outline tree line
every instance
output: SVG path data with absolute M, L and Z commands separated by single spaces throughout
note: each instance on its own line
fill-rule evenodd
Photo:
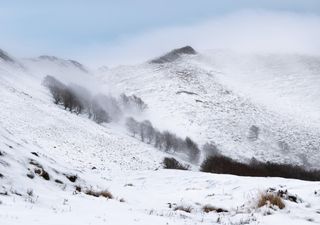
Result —
M 231 174 L 241 176 L 264 177 L 278 177 L 298 179 L 304 180 L 315 181 L 320 181 L 320 170 L 309 170 L 303 167 L 296 165 L 284 164 L 273 162 L 268 161 L 264 162 L 259 161 L 254 158 L 248 163 L 239 162 L 229 157 L 225 156 L 221 154 L 216 154 L 206 158 L 201 165 L 200 170 L 204 172 L 208 172 L 222 174 Z
M 200 155 L 200 150 L 197 144 L 191 138 L 187 137 L 184 140 L 173 133 L 166 131 L 160 132 L 158 129 L 154 128 L 150 121 L 146 120 L 140 122 L 131 117 L 126 119 L 126 125 L 127 129 L 132 135 L 132 136 L 140 138 L 141 141 L 149 144 L 153 144 L 154 147 L 160 150 L 170 153 L 183 153 L 187 155 L 190 162 L 195 163 L 199 161 Z
M 55 104 L 63 106 L 65 110 L 68 110 L 77 114 L 83 113 L 87 114 L 89 118 L 100 124 L 103 123 L 108 123 L 112 121 L 116 121 L 120 120 L 124 113 L 124 112 L 128 111 L 141 112 L 145 110 L 147 106 L 142 99 L 134 95 L 130 96 L 123 94 L 117 99 L 110 95 L 99 94 L 93 95 L 85 88 L 81 86 L 74 84 L 66 85 L 52 76 L 48 75 L 43 79 L 43 85 L 47 87 L 52 95 L 53 101 Z

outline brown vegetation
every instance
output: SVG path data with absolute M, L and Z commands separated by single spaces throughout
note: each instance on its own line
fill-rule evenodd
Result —
M 274 194 L 268 193 L 264 194 L 261 194 L 258 202 L 258 206 L 259 208 L 265 206 L 265 205 L 270 206 L 276 206 L 280 209 L 282 209 L 286 206 L 285 205 L 282 199 L 278 196 Z
M 191 167 L 188 165 L 184 165 L 178 161 L 174 158 L 165 157 L 163 161 L 164 168 L 167 169 L 174 169 L 183 170 L 187 170 Z
M 274 177 L 278 177 L 291 178 L 305 180 L 316 181 L 320 181 L 320 170 L 308 170 L 302 167 L 296 166 L 297 165 L 282 164 L 271 162 L 261 162 L 254 159 L 248 164 L 236 161 L 228 157 L 221 155 L 216 155 L 214 156 L 207 157 L 201 165 L 201 171 L 205 172 L 209 172 L 221 174 L 230 174 L 242 176 L 249 176 Z
M 113 199 L 113 195 L 108 191 L 107 190 L 101 191 L 88 190 L 84 192 L 85 194 L 90 195 L 96 197 L 101 197 L 101 196 L 108 199 Z

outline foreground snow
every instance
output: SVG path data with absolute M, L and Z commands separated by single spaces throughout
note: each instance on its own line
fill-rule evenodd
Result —
M 320 223 L 320 196 L 314 193 L 320 188 L 320 182 L 315 183 L 275 178 L 255 178 L 208 174 L 196 172 L 165 170 L 147 171 L 134 172 L 126 171 L 113 177 L 105 173 L 101 176 L 107 178 L 99 184 L 109 189 L 116 198 L 112 200 L 108 200 L 102 197 L 97 198 L 80 193 L 76 193 L 72 190 L 56 190 L 53 194 L 52 190 L 45 189 L 31 197 L 25 198 L 16 196 L 12 198 L 8 197 L 2 198 L 2 202 L 0 215 L 1 225 L 22 224 L 39 224 L 43 225 L 56 224 L 66 225 L 79 224 L 203 224 L 313 224 Z M 297 195 L 301 202 L 297 203 L 285 201 L 286 207 L 281 210 L 264 207 L 256 208 L 259 194 L 270 188 L 287 190 L 292 194 Z M 201 208 L 207 204 L 227 210 L 229 212 L 219 213 L 214 212 L 204 213 Z M 173 209 L 176 206 L 192 207 L 191 213 Z M 125 202 L 119 202 L 121 198 Z

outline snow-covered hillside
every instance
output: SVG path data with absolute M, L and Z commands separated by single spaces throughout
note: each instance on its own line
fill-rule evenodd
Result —
M 163 170 L 161 163 L 166 154 L 132 137 L 118 125 L 114 123 L 99 125 L 85 116 L 71 113 L 54 104 L 48 90 L 41 85 L 43 77 L 49 74 L 57 77 L 66 82 L 77 82 L 89 88 L 94 87 L 107 92 L 136 94 L 142 97 L 149 107 L 144 116 L 152 121 L 155 126 L 161 129 L 169 129 L 183 137 L 189 135 L 201 144 L 210 140 L 215 141 L 224 153 L 243 160 L 254 155 L 260 159 L 302 163 L 300 153 L 305 153 L 309 163 L 313 166 L 317 166 L 319 155 L 318 149 L 319 127 L 305 123 L 292 116 L 287 117 L 283 114 L 251 97 L 245 98 L 222 81 L 221 74 L 213 71 L 214 66 L 205 55 L 178 56 L 172 62 L 160 63 L 145 63 L 141 65 L 111 69 L 97 73 L 73 61 L 49 57 L 19 60 L 1 51 L 0 58 L 0 225 L 31 224 L 66 224 L 223 224 L 299 224 L 320 223 L 320 183 L 278 178 L 256 178 L 209 174 L 197 172 L 197 166 L 191 171 Z M 276 207 L 257 207 L 259 195 L 268 191 L 288 190 L 290 196 L 296 197 L 296 202 L 288 198 L 284 200 L 286 207 L 281 210 Z M 251 143 L 247 138 L 247 134 L 251 125 L 258 125 L 261 130 L 258 140 Z M 100 191 L 110 191 L 114 199 L 108 199 L 85 194 L 87 190 Z M 280 152 L 278 141 L 286 141 L 291 148 Z M 220 212 L 205 213 L 202 208 L 208 204 Z M 190 213 L 180 210 L 190 207 Z
M 184 55 L 180 58 L 166 63 L 146 63 L 135 66 L 123 66 L 108 70 L 99 76 L 108 84 L 121 91 L 136 93 L 148 102 L 150 120 L 160 128 L 173 130 L 182 136 L 190 135 L 199 143 L 203 144 L 208 141 L 215 142 L 225 154 L 243 160 L 255 157 L 260 160 L 274 160 L 280 162 L 303 164 L 315 167 L 319 167 L 320 152 L 319 101 L 318 87 L 320 83 L 320 59 L 315 57 L 288 55 L 240 55 L 236 53 L 220 51 L 201 54 Z M 259 131 L 257 140 L 249 140 L 251 126 L 258 127 Z

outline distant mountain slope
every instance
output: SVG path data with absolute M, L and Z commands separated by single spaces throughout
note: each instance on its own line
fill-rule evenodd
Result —
M 320 99 L 319 101 L 320 92 L 319 88 L 320 82 L 320 56 L 315 56 L 292 54 L 243 54 L 225 51 L 208 51 L 202 59 L 202 65 L 215 71 L 219 80 L 235 90 L 237 93 L 242 94 L 270 107 L 277 111 L 281 110 L 285 114 L 290 114 L 296 117 L 305 117 L 304 120 L 316 122 L 320 120 L 320 115 L 318 111 L 320 107 Z
M 203 144 L 207 141 L 213 141 L 226 154 L 241 160 L 245 160 L 254 157 L 264 161 L 268 160 L 280 162 L 303 164 L 319 168 L 320 150 L 320 126 L 315 124 L 313 119 L 300 120 L 306 116 L 294 113 L 290 110 L 287 112 L 277 109 L 276 105 L 267 104 L 277 92 L 271 93 L 269 98 L 259 101 L 252 94 L 244 95 L 241 86 L 232 85 L 232 81 L 237 81 L 237 75 L 243 73 L 247 75 L 246 82 L 250 83 L 250 77 L 253 85 L 257 76 L 266 75 L 272 71 L 277 74 L 282 74 L 282 83 L 287 78 L 291 85 L 290 89 L 295 91 L 299 76 L 291 82 L 291 77 L 287 70 L 273 66 L 268 66 L 268 60 L 263 57 L 255 57 L 247 59 L 251 64 L 257 60 L 266 64 L 263 68 L 259 63 L 255 64 L 257 68 L 244 72 L 240 67 L 238 74 L 235 70 L 229 71 L 227 66 L 233 63 L 232 53 L 228 61 L 216 61 L 213 65 L 211 56 L 199 54 L 197 55 L 184 55 L 180 60 L 158 64 L 143 64 L 136 66 L 124 66 L 111 69 L 100 76 L 105 82 L 121 91 L 138 93 L 149 105 L 150 119 L 159 127 L 176 131 L 179 135 L 190 135 L 199 143 Z M 258 130 L 255 139 L 250 138 L 254 129 Z M 292 61 L 283 56 L 281 60 L 285 60 L 289 65 Z M 266 67 L 269 72 L 262 73 Z M 302 69 L 305 73 L 310 74 L 307 70 Z M 308 57 L 301 57 L 308 61 Z M 259 85 L 263 87 L 263 80 Z M 311 85 L 313 80 L 307 82 Z M 316 115 L 319 111 L 313 111 Z

